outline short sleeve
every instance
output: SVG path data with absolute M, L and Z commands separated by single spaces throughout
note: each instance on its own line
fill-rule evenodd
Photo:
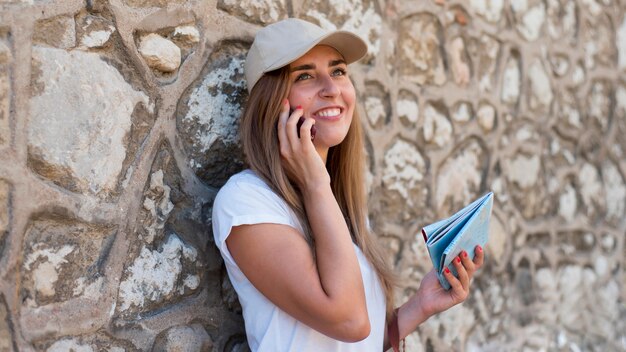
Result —
M 212 212 L 212 222 L 214 239 L 224 259 L 236 265 L 226 245 L 226 240 L 234 226 L 264 223 L 284 224 L 299 229 L 299 224 L 295 223 L 295 218 L 286 203 L 259 179 L 239 177 L 235 179 L 231 178 L 220 190 L 215 199 Z

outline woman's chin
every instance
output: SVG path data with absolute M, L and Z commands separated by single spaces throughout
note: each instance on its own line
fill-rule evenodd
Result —
M 315 138 L 314 145 L 317 147 L 321 147 L 328 148 L 336 146 L 340 144 L 345 138 L 345 136 L 316 136 Z

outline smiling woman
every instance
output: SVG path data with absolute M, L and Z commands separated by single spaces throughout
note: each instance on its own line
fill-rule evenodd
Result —
M 290 105 L 299 107 L 305 119 L 313 119 L 317 130 L 315 148 L 325 161 L 328 149 L 341 143 L 347 134 L 352 121 L 355 105 L 355 89 L 348 75 L 347 65 L 340 53 L 332 47 L 324 45 L 317 45 L 301 57 L 289 65 L 289 77 L 292 85 L 288 96 L 288 100 Z
M 426 275 L 417 293 L 401 307 L 394 309 L 393 288 L 396 280 L 375 238 L 366 225 L 367 207 L 364 177 L 364 152 L 361 122 L 355 110 L 356 93 L 348 74 L 348 65 L 366 54 L 367 48 L 363 40 L 351 33 L 342 31 L 329 32 L 303 20 L 287 19 L 263 28 L 256 36 L 245 63 L 245 72 L 250 95 L 242 117 L 240 134 L 249 169 L 231 177 L 217 195 L 213 209 L 213 229 L 216 242 L 225 261 L 228 273 L 242 305 L 248 341 L 252 351 L 381 351 L 390 345 L 397 349 L 398 340 L 406 336 L 430 316 L 461 302 L 468 296 L 470 278 L 483 261 L 483 252 L 479 247 L 474 262 L 462 254 L 453 262 L 460 278 L 445 274 L 453 289 L 445 292 L 433 271 Z M 316 125 L 316 137 L 311 139 L 311 128 Z

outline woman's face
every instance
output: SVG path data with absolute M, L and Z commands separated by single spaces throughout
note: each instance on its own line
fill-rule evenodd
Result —
M 317 45 L 300 58 L 289 65 L 290 72 L 289 76 L 292 84 L 288 97 L 290 106 L 293 110 L 298 106 L 302 106 L 304 117 L 316 119 L 315 127 L 317 131 L 314 142 L 316 148 L 329 148 L 342 142 L 347 134 L 353 116 L 355 105 L 355 89 L 347 73 L 347 66 L 343 58 L 334 48 L 323 45 Z

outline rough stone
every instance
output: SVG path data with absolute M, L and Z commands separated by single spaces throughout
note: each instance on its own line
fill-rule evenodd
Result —
M 619 57 L 618 60 L 618 68 L 623 71 L 626 70 L 626 16 L 622 22 L 617 32 L 617 45 Z
M 547 25 L 547 31 L 553 40 L 563 40 L 563 38 L 568 38 L 569 40 L 573 40 L 576 34 L 577 26 L 577 15 L 576 17 L 577 7 L 576 2 L 565 0 L 552 0 L 547 2 L 547 7 L 546 11 L 547 15 L 546 21 Z
M 419 119 L 419 106 L 417 97 L 412 93 L 405 90 L 401 90 L 396 104 L 396 109 L 398 117 L 402 121 L 404 125 L 409 126 L 416 126 Z
M 10 188 L 8 183 L 1 179 L 0 180 L 0 259 L 4 248 L 4 240 L 9 228 L 9 218 L 10 192 Z
M 599 0 L 582 0 L 582 4 L 584 8 L 583 10 L 587 10 L 585 11 L 589 13 L 595 18 L 596 18 L 601 14 L 602 10 L 602 6 L 599 2 Z M 606 1 L 602 1 L 606 4 L 608 2 Z
M 365 99 L 365 109 L 367 112 L 368 119 L 370 123 L 374 126 L 379 125 L 379 122 L 385 121 L 386 115 L 384 105 L 380 99 L 376 97 L 369 97 Z
M 436 106 L 429 102 L 424 110 L 424 118 L 423 133 L 425 141 L 429 143 L 433 143 L 439 147 L 443 147 L 451 141 L 452 135 L 452 124 L 451 124 L 442 108 Z
M 194 324 L 189 326 L 175 326 L 165 331 L 156 338 L 152 351 L 157 352 L 194 351 L 210 351 L 213 347 L 213 342 L 204 328 L 198 324 Z
M 466 102 L 459 102 L 453 107 L 452 111 L 452 120 L 456 122 L 462 122 L 460 123 L 468 122 L 471 118 L 473 114 L 472 107 L 470 103 Z
M 377 8 L 377 2 L 370 0 L 308 0 L 303 4 L 303 8 L 308 10 L 304 14 L 303 18 L 319 24 L 323 28 L 329 30 L 334 30 L 338 29 L 345 30 L 355 33 L 365 40 L 368 46 L 368 53 L 362 62 L 370 62 L 380 51 L 380 44 L 383 27 L 383 20 Z
M 503 74 L 501 93 L 501 99 L 503 103 L 513 106 L 517 105 L 519 99 L 521 87 L 521 74 L 519 58 L 517 55 L 511 55 L 507 61 Z
M 620 173 L 618 168 L 611 162 L 604 162 L 602 169 L 602 178 L 605 190 L 607 211 L 606 218 L 608 220 L 617 223 L 624 223 L 624 214 L 626 214 L 626 185 L 621 174 Z
M 458 38 L 453 39 L 449 46 L 449 53 L 454 80 L 456 84 L 461 86 L 465 86 L 469 83 L 470 79 L 470 70 L 468 62 L 467 54 L 465 50 L 465 45 L 464 40 L 460 37 L 456 37 Z
M 588 163 L 584 163 L 580 169 L 578 176 L 578 182 L 583 203 L 586 214 L 591 217 L 603 212 L 606 207 L 604 190 L 598 170 L 592 165 Z
M 222 302 L 232 311 L 237 313 L 241 313 L 242 309 L 239 301 L 238 296 L 228 277 L 225 274 L 221 281 L 221 287 L 220 287 Z
M 531 109 L 541 111 L 548 111 L 553 99 L 553 93 L 550 80 L 543 67 L 540 61 L 536 61 L 530 66 L 528 74 L 530 90 L 529 99 L 529 105 Z
M 618 120 L 621 120 L 626 122 L 626 86 L 622 85 L 619 85 L 616 91 L 615 96 L 616 105 L 615 110 L 615 115 Z
M 573 70 L 572 69 L 571 81 L 574 86 L 579 86 L 583 83 L 586 78 L 586 73 L 584 68 L 582 64 L 581 65 L 580 63 L 575 66 Z
M 509 238 L 509 233 L 506 232 L 506 228 L 502 221 L 496 216 L 492 215 L 489 224 L 489 240 L 486 247 L 487 254 L 489 258 L 493 258 L 498 265 L 501 265 L 506 262 L 506 258 L 504 256 L 507 243 L 507 238 Z M 496 314 L 497 312 L 497 307 L 493 307 Z
M 484 103 L 479 106 L 477 113 L 477 118 L 478 122 L 481 127 L 485 132 L 489 132 L 493 130 L 496 122 L 496 113 L 495 109 L 491 104 Z
M 587 95 L 588 102 L 587 103 L 588 108 L 587 115 L 591 120 L 592 118 L 594 124 L 597 124 L 602 132 L 606 132 L 608 127 L 610 118 L 611 116 L 612 94 L 610 86 L 607 82 L 601 81 L 597 81 L 592 83 L 589 93 Z
M 584 56 L 583 59 L 584 65 L 587 70 L 591 70 L 599 64 L 604 66 L 613 67 L 616 63 L 617 58 L 616 33 L 611 27 L 612 20 L 605 15 L 601 15 L 597 20 L 585 22 L 585 31 L 582 31 L 581 38 Z
M 456 150 L 447 158 L 443 161 L 442 165 L 437 174 L 437 179 L 435 194 L 435 201 L 437 212 L 440 216 L 452 215 L 452 212 L 461 208 L 473 200 L 477 195 L 480 189 L 480 185 L 483 175 L 483 170 L 486 166 L 487 156 L 483 147 L 473 138 L 463 143 L 460 143 Z M 458 170 L 465 170 L 459 174 Z
M 151 33 L 142 37 L 138 49 L 142 56 L 146 61 L 147 65 L 152 68 L 162 72 L 169 73 L 177 70 L 181 63 L 181 49 L 169 40 L 155 33 Z
M 546 15 L 545 3 L 541 1 L 533 1 L 536 3 L 529 6 L 526 0 L 523 1 L 515 1 L 511 3 L 511 7 L 515 19 L 517 23 L 516 28 L 523 38 L 529 41 L 533 41 L 537 39 L 541 33 L 541 31 Z
M 421 341 L 418 332 L 413 332 L 415 333 L 412 333 L 406 337 L 403 344 L 405 349 L 408 351 L 425 351 L 425 349 Z
M 523 153 L 519 153 L 508 159 L 502 161 L 503 171 L 509 183 L 509 191 L 513 194 L 514 205 L 518 207 L 523 216 L 528 219 L 546 214 L 550 210 L 551 192 L 546 192 L 546 182 L 544 178 L 544 169 L 540 157 L 535 154 L 528 155 Z
M 277 21 L 287 16 L 287 7 L 284 0 L 277 1 L 261 0 L 247 0 L 243 1 L 227 0 L 219 0 L 218 4 L 218 8 L 243 19 L 251 22 L 266 25 Z
M 11 333 L 11 327 L 9 324 L 10 318 L 8 310 L 4 296 L 0 295 L 0 351 L 5 352 L 14 352 Z
M 532 186 L 536 183 L 539 176 L 540 164 L 540 158 L 535 155 L 528 157 L 520 155 L 511 159 L 510 162 L 505 163 L 510 172 L 506 174 L 509 181 L 518 184 L 522 189 L 526 189 Z
M 469 4 L 472 9 L 479 15 L 489 22 L 495 23 L 500 21 L 502 15 L 504 4 L 504 0 L 470 0 Z
M 481 93 L 490 93 L 494 88 L 496 76 L 497 63 L 501 45 L 498 40 L 491 36 L 483 33 L 479 38 L 476 38 L 468 42 L 468 50 L 469 54 L 473 59 L 474 69 L 478 82 L 478 88 Z
M 6 41 L 0 36 L 0 147 L 7 145 L 10 141 L 10 114 L 11 92 L 10 67 L 13 60 L 8 41 Z
M 43 340 L 39 341 L 34 344 L 35 349 L 39 351 L 54 352 L 65 352 L 69 351 L 80 352 L 91 352 L 98 351 L 117 352 L 134 351 L 135 349 L 131 347 L 130 343 L 118 340 L 108 335 L 107 333 L 101 330 L 95 333 L 82 335 L 78 336 L 65 336 L 61 338 L 52 340 Z
M 574 140 L 579 134 L 583 126 L 581 120 L 581 116 L 578 105 L 578 101 L 572 93 L 566 90 L 558 93 L 555 103 L 555 114 L 557 117 L 556 128 L 561 134 Z
M 382 181 L 386 194 L 391 193 L 399 196 L 403 203 L 406 203 L 410 208 L 417 207 L 424 202 L 427 195 L 427 189 L 423 185 L 427 173 L 426 162 L 417 148 L 412 144 L 399 138 L 385 153 Z M 404 209 L 406 210 L 396 212 L 396 216 L 404 214 L 413 209 Z M 388 200 L 391 205 L 395 202 Z M 390 198 L 394 199 L 393 195 L 389 195 Z
M 78 51 L 67 52 L 63 50 L 37 47 L 33 48 L 33 65 L 40 68 L 42 75 L 36 79 L 43 87 L 40 92 L 35 92 L 30 102 L 31 117 L 28 127 L 28 141 L 29 161 L 34 170 L 44 177 L 73 191 L 97 194 L 109 194 L 115 190 L 126 155 L 126 144 L 125 139 L 131 128 L 131 116 L 138 102 L 148 106 L 149 99 L 143 92 L 135 90 L 125 80 L 116 69 L 104 62 L 97 54 Z M 76 72 L 84 73 L 77 76 Z
M 549 61 L 552 68 L 553 73 L 558 77 L 564 76 L 567 72 L 569 68 L 569 60 L 567 56 L 563 54 L 557 54 L 549 56 Z
M 45 352 L 64 352 L 68 351 L 79 352 L 94 352 L 94 349 L 90 345 L 81 343 L 77 340 L 72 338 L 65 338 L 57 341 L 48 348 Z
M 140 8 L 159 7 L 165 7 L 187 3 L 185 0 L 123 0 L 128 6 Z
M 24 244 L 24 261 L 21 271 L 21 301 L 30 309 L 52 303 L 63 302 L 75 297 L 84 297 L 96 301 L 101 298 L 103 285 L 104 262 L 108 255 L 113 234 L 111 229 L 73 221 L 69 219 L 39 218 L 33 221 L 28 228 Z
M 163 170 L 159 170 L 151 174 L 149 189 L 146 193 L 143 203 L 143 208 L 150 214 L 146 220 L 142 221 L 145 232 L 146 231 L 144 235 L 140 235 L 140 239 L 148 244 L 152 244 L 158 231 L 163 230 L 168 217 L 174 206 L 170 199 L 171 188 L 163 182 Z
M 62 49 L 66 49 L 73 48 L 76 44 L 76 35 L 75 22 L 73 16 L 69 15 L 62 15 L 47 19 L 38 21 L 33 32 L 33 40 L 34 42 Z
M 442 338 L 446 341 L 451 341 L 456 338 L 461 339 L 466 339 L 471 326 L 475 324 L 477 319 L 476 315 L 468 308 L 463 305 L 457 305 L 439 314 L 433 316 L 425 322 L 423 324 L 433 331 L 438 331 L 442 334 Z M 453 326 L 456 328 L 451 328 Z
M 244 100 L 247 96 L 243 71 L 243 64 L 245 57 L 245 51 L 239 44 L 225 46 L 215 51 L 209 60 L 209 64 L 199 82 L 194 84 L 179 107 L 177 126 L 179 133 L 183 138 L 183 142 L 188 158 L 188 164 L 204 181 L 213 186 L 220 186 L 233 174 L 240 170 L 243 165 L 243 156 L 239 146 L 238 124 Z
M 197 250 L 182 242 L 176 234 L 171 234 L 159 249 L 151 250 L 144 246 L 139 256 L 126 268 L 124 278 L 119 286 L 118 309 L 123 312 L 132 307 L 143 308 L 150 303 L 160 303 L 174 296 L 181 296 L 187 288 L 195 291 L 197 281 L 191 275 L 184 275 L 183 267 L 196 262 Z M 192 287 L 187 286 L 190 283 Z
M 550 150 L 551 160 L 555 166 L 574 165 L 576 161 L 575 152 L 575 146 L 572 141 L 559 139 L 553 139 L 550 144 Z M 563 144 L 560 143 L 563 142 Z
M 116 30 L 116 29 L 112 22 L 101 17 L 88 15 L 81 19 L 80 24 L 82 34 L 80 38 L 80 46 L 88 48 L 101 48 L 107 44 L 111 36 Z
M 568 222 L 573 222 L 577 209 L 577 197 L 575 187 L 571 183 L 567 183 L 564 187 L 559 199 L 559 204 L 558 213 L 562 218 Z
M 401 21 L 399 31 L 399 50 L 398 61 L 399 72 L 402 77 L 408 81 L 422 85 L 425 84 L 443 85 L 446 81 L 446 76 L 443 61 L 441 43 L 439 38 L 442 38 L 442 30 L 441 25 L 435 16 L 428 14 L 418 14 L 406 18 Z
M 366 87 L 365 109 L 368 119 L 372 126 L 379 127 L 390 122 L 391 110 L 389 94 L 385 92 L 383 85 L 377 82 L 367 82 Z
M 195 26 L 191 25 L 184 25 L 176 27 L 172 35 L 173 39 L 180 41 L 189 46 L 196 44 L 200 41 L 200 34 L 198 30 Z

